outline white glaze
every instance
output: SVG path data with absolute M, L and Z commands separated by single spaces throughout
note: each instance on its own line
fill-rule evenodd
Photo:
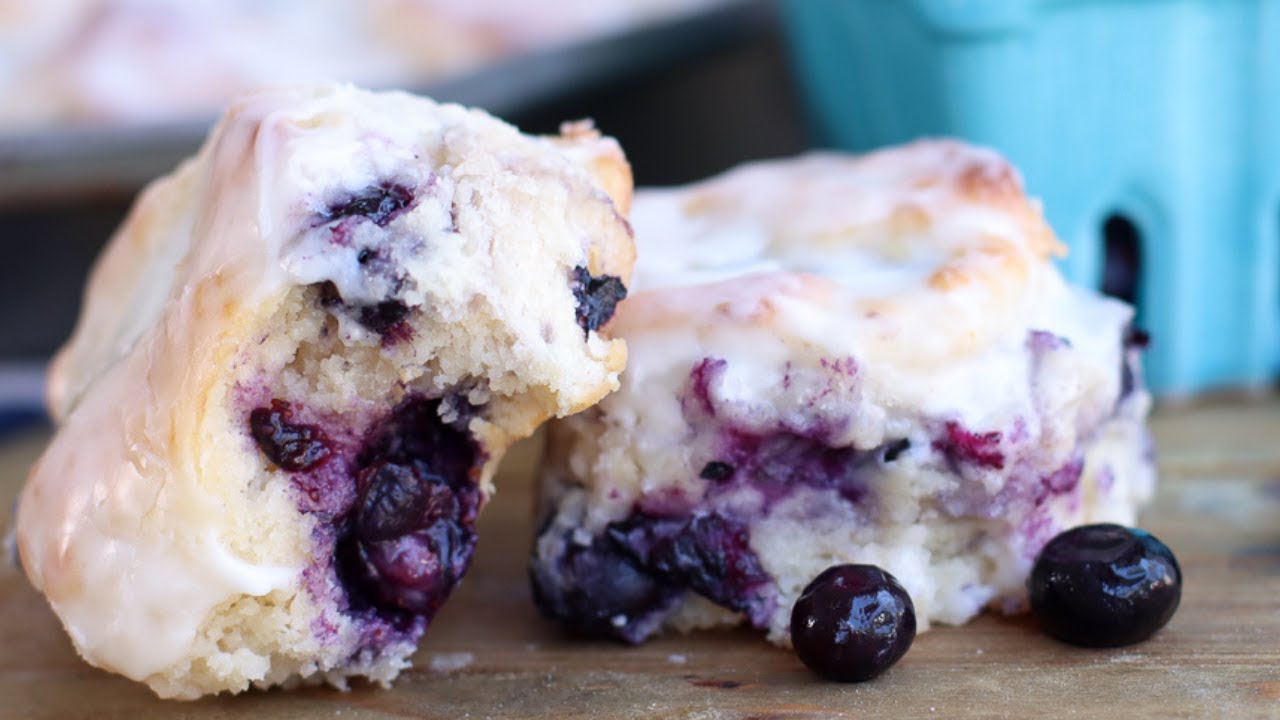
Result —
M 247 547 L 236 514 L 263 462 L 244 429 L 243 408 L 228 407 L 237 379 L 234 369 L 263 341 L 263 324 L 293 289 L 330 279 L 353 302 L 384 300 L 388 280 L 373 271 L 353 271 L 360 245 L 342 246 L 330 234 L 327 208 L 391 177 L 415 190 L 416 204 L 392 220 L 377 246 L 394 261 L 410 305 L 431 303 L 444 322 L 464 324 L 467 304 L 489 292 L 521 301 L 487 316 L 516 347 L 493 362 L 518 365 L 523 375 L 501 369 L 502 381 L 536 386 L 548 407 L 521 407 L 518 397 L 491 409 L 495 426 L 505 406 L 524 424 L 592 402 L 615 384 L 624 348 L 594 333 L 585 338 L 574 317 L 568 271 L 592 255 L 599 271 L 628 275 L 631 240 L 609 197 L 556 142 L 527 136 L 481 112 L 398 93 L 368 93 L 346 85 L 256 93 L 235 104 L 196 157 L 147 189 L 93 272 L 77 331 L 51 364 L 48 404 L 61 425 L 28 481 L 18 507 L 17 535 L 23 566 L 63 622 L 80 653 L 92 663 L 150 683 L 162 694 L 192 697 L 215 689 L 243 689 L 245 682 L 318 671 L 305 655 L 279 670 L 266 657 L 247 657 L 245 676 L 192 680 L 196 633 L 229 603 L 282 591 L 283 601 L 312 602 L 302 591 L 302 569 L 328 558 L 312 558 L 308 521 L 290 502 L 263 532 L 279 542 Z M 469 188 L 475 203 L 459 213 L 472 232 L 464 241 L 449 219 L 456 186 Z M 534 282 L 509 286 L 509 274 L 563 272 L 558 296 Z M 509 439 L 497 434 L 480 481 L 486 484 Z M 483 223 L 504 203 L 527 227 Z M 616 154 L 615 144 L 583 130 L 578 151 L 588 158 L 588 144 Z M 471 374 L 484 379 L 486 368 L 460 367 L 449 383 Z M 410 348 L 404 360 L 421 374 L 426 360 Z M 518 424 L 499 427 L 514 438 L 533 430 Z M 356 242 L 372 222 L 351 222 Z M 279 499 L 289 484 L 279 479 L 270 490 Z M 340 646 L 324 671 L 347 658 Z M 548 303 L 532 315 L 530 296 Z M 519 205 L 537 196 L 536 213 Z M 501 235 L 508 249 L 485 234 Z M 299 610 L 302 628 L 311 616 Z M 216 650 L 234 656 L 235 646 Z
M 810 580 L 834 563 L 876 563 L 896 574 L 916 603 L 918 624 L 965 622 L 990 601 L 1016 610 L 1033 556 L 1052 534 L 1074 524 L 1107 520 L 1129 523 L 1152 495 L 1154 474 L 1144 422 L 1150 399 L 1140 386 L 1121 398 L 1123 335 L 1132 310 L 1122 303 L 1066 284 L 1051 263 L 1062 250 L 1009 165 L 990 151 L 946 141 L 925 141 L 860 157 L 824 153 L 752 164 L 683 188 L 638 191 L 631 214 L 639 251 L 635 292 L 621 308 L 611 329 L 629 342 L 629 360 L 621 388 L 591 413 L 561 420 L 551 432 L 543 474 L 544 503 L 552 521 L 536 546 L 535 575 L 546 589 L 577 582 L 564 560 L 566 532 L 586 546 L 615 521 L 716 514 L 742 524 L 769 583 L 773 606 L 750 618 L 780 644 L 789 643 L 790 607 Z M 686 593 L 676 607 L 622 620 L 640 637 L 661 623 L 681 630 L 738 623 L 744 618 L 694 593 Z M 701 477 L 711 461 L 734 465 L 725 481 Z M 683 583 L 657 569 L 657 580 Z
M 1001 194 L 991 203 L 972 201 L 960 178 L 972 168 L 996 177 L 1011 170 L 991 152 L 946 143 L 927 143 L 855 160 L 835 155 L 813 154 L 787 162 L 750 164 L 702 184 L 671 190 L 645 190 L 636 195 L 632 223 L 643 244 L 636 270 L 636 292 L 617 320 L 618 331 L 635 342 L 628 370 L 642 388 L 646 378 L 717 352 L 732 358 L 742 397 L 777 395 L 766 387 L 783 375 L 780 364 L 818 354 L 829 359 L 857 357 L 864 401 L 879 407 L 912 406 L 927 414 L 950 414 L 982 424 L 993 393 L 1007 395 L 1011 405 L 1025 404 L 1028 354 L 1021 351 L 1032 329 L 1068 337 L 1082 357 L 1081 371 L 1105 368 L 1108 375 L 1087 378 L 1113 391 L 1120 359 L 1115 334 L 1132 314 L 1124 304 L 1067 286 L 1048 260 L 1059 248 L 1041 219 Z M 942 271 L 953 271 L 954 285 L 941 288 L 930 282 Z M 685 315 L 702 342 L 683 342 Z M 906 208 L 928 224 L 893 220 Z M 758 350 L 780 342 L 788 351 L 766 356 Z M 644 393 L 657 403 L 662 393 Z

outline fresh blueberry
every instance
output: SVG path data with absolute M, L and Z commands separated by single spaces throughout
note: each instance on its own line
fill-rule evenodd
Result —
M 307 471 L 319 465 L 329 458 L 332 453 L 327 436 L 318 426 L 291 422 L 292 412 L 290 403 L 277 399 L 272 399 L 270 408 L 260 407 L 251 411 L 249 417 L 249 428 L 251 434 L 264 454 L 276 465 L 288 471 Z
M 413 204 L 414 196 L 410 189 L 402 185 L 394 183 L 384 183 L 377 186 L 370 187 L 347 199 L 329 206 L 324 219 L 330 221 L 347 217 L 364 217 L 381 227 L 387 224 L 406 208 Z
M 1133 644 L 1148 638 L 1167 623 L 1179 606 L 1182 581 L 1180 567 L 1169 548 L 1149 533 L 1112 524 L 1095 524 L 1067 530 L 1051 540 L 1038 556 L 1028 581 L 1028 589 L 1032 608 L 1047 633 L 1063 642 L 1090 647 L 1115 647 Z
M 822 677 L 841 682 L 861 682 L 878 676 L 898 661 L 910 647 L 916 634 L 916 618 L 913 604 L 908 594 L 892 575 L 873 565 L 839 565 L 827 569 L 811 582 L 796 601 L 791 618 L 791 642 L 803 663 Z
M 607 323 L 614 313 L 617 303 L 626 297 L 628 291 L 619 277 L 608 275 L 592 276 L 586 267 L 578 266 L 573 271 L 572 287 L 576 302 L 576 316 L 578 324 L 588 333 Z

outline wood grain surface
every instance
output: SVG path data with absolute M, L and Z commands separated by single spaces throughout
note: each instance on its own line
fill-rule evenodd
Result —
M 482 519 L 478 558 L 465 582 L 436 620 L 409 670 L 390 691 L 361 685 L 346 693 L 324 688 L 249 693 L 185 703 L 159 701 L 143 686 L 92 668 L 79 660 L 53 614 L 16 568 L 0 562 L 0 718 L 288 717 L 345 718 L 968 718 L 973 717 L 1280 718 L 1280 399 L 1160 409 L 1153 422 L 1160 450 L 1161 484 L 1157 499 L 1142 524 L 1174 548 L 1186 577 L 1181 608 L 1168 627 L 1144 644 L 1112 651 L 1071 648 L 1043 637 L 1029 618 L 981 617 L 963 628 L 940 627 L 921 636 L 900 664 L 875 682 L 848 686 L 823 682 L 807 672 L 791 653 L 766 644 L 758 634 L 745 630 L 664 637 L 638 648 L 567 640 L 538 618 L 530 602 L 524 567 L 531 536 L 529 472 L 536 460 L 536 446 L 526 444 L 508 459 L 498 495 Z M 0 445 L 0 504 L 9 507 L 45 436 L 36 432 Z

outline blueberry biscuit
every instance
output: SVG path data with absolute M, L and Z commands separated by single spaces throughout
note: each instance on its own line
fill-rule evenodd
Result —
M 467 568 L 476 538 L 474 524 L 504 450 L 549 417 L 578 413 L 617 387 L 626 347 L 599 331 L 626 290 L 635 252 L 625 215 L 632 191 L 629 170 L 618 146 L 584 124 L 566 126 L 558 138 L 532 138 L 481 112 L 406 95 L 336 87 L 260 92 L 234 104 L 197 156 L 146 190 L 92 272 L 78 328 L 51 368 L 50 407 L 61 425 L 30 477 L 18 507 L 18 539 L 23 566 L 62 620 L 80 653 L 92 663 L 147 683 L 161 696 L 177 698 L 306 680 L 343 684 L 350 675 L 387 683 L 403 668 L 429 622 Z
M 535 598 L 544 614 L 579 632 L 639 642 L 664 626 L 685 629 L 745 621 L 786 644 L 791 607 L 806 584 L 832 564 L 861 563 L 882 566 L 900 580 L 914 600 L 920 622 L 963 623 L 987 605 L 1020 610 L 1028 571 L 1040 547 L 1064 527 L 1103 520 L 1129 524 L 1154 489 L 1153 459 L 1144 420 L 1150 400 L 1141 382 L 1130 307 L 1065 283 L 1050 261 L 1063 251 L 1008 164 L 990 151 L 935 140 L 854 158 L 826 153 L 750 165 L 688 188 L 638 192 L 632 217 L 640 255 L 633 292 L 609 328 L 628 342 L 629 359 L 620 390 L 586 413 L 553 423 L 543 478 L 543 518 L 531 565 Z

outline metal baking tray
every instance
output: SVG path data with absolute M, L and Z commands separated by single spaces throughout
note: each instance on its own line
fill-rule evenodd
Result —
M 408 89 L 442 100 L 483 107 L 499 116 L 513 114 L 544 102 L 618 81 L 630 75 L 667 66 L 759 36 L 775 23 L 775 11 L 771 0 L 725 0 L 690 14 L 656 20 L 648 24 L 543 51 L 503 59 L 474 72 Z M 145 126 L 63 127 L 0 134 L 0 206 L 13 206 L 99 194 L 130 193 L 197 150 L 215 117 L 198 118 Z

